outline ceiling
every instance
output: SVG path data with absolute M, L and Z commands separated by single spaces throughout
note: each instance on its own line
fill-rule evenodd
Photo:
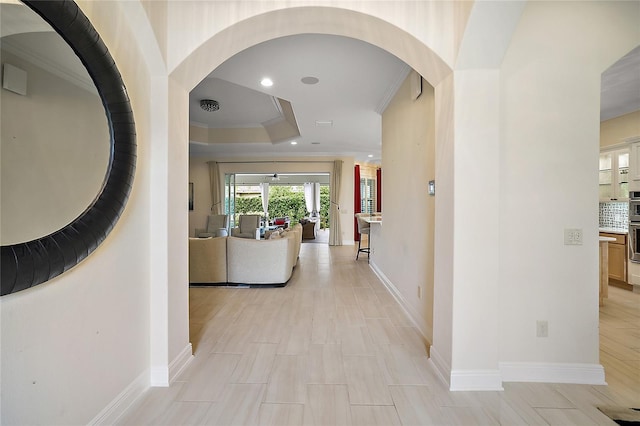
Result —
M 387 52 L 364 42 L 339 36 L 306 34 L 275 39 L 252 47 L 232 57 L 215 70 L 190 93 L 190 119 L 192 125 L 221 130 L 216 143 L 198 142 L 190 144 L 191 155 L 237 157 L 250 155 L 265 157 L 318 156 L 354 156 L 357 161 L 379 162 L 381 154 L 381 113 L 411 70 L 406 64 Z M 286 120 L 286 105 L 291 104 L 293 112 L 291 131 L 280 137 L 269 137 L 263 132 L 252 132 L 254 142 L 250 143 L 234 138 L 233 128 L 236 134 Z M 220 103 L 220 111 L 206 112 L 199 107 L 200 99 L 214 99 Z M 260 83 L 265 76 L 273 79 L 273 87 L 263 87 Z M 307 77 L 317 78 L 317 84 L 306 84 L 301 80 Z
M 635 111 L 640 110 L 640 45 L 627 54 L 604 72 L 602 76 L 601 97 L 601 121 L 607 120 L 613 118 Z
M 362 41 L 333 35 L 306 34 L 280 38 L 256 45 L 230 58 L 193 89 L 190 95 L 190 119 L 192 126 L 203 128 L 214 137 L 204 140 L 191 137 L 190 156 L 231 157 L 353 156 L 358 162 L 381 163 L 381 114 L 410 70 L 409 66 L 389 53 Z M 93 89 L 87 75 L 81 76 L 82 65 L 68 48 L 66 53 L 52 40 L 45 39 L 51 28 L 20 3 L 3 0 L 0 4 L 1 36 L 15 35 L 2 39 L 2 47 L 41 60 L 38 65 L 51 70 L 88 90 Z M 640 109 L 640 45 L 602 74 L 601 120 L 607 120 Z M 206 98 L 218 100 L 220 111 L 206 112 L 199 107 L 199 101 Z M 273 79 L 273 87 L 264 87 L 259 83 L 264 76 Z M 305 76 L 318 78 L 317 84 L 306 84 L 301 81 Z M 34 32 L 18 38 L 17 33 Z
M 253 157 L 326 156 L 354 156 L 357 162 L 381 163 L 381 113 L 410 70 L 409 66 L 385 51 L 361 41 L 337 36 L 307 34 L 280 38 L 262 43 L 237 54 L 215 70 L 190 93 L 190 120 L 193 125 L 210 129 L 210 134 L 219 132 L 220 137 L 196 141 L 192 138 L 190 145 L 191 156 Z M 640 109 L 640 45 L 607 70 L 602 76 L 601 120 L 607 120 Z M 289 133 L 281 138 L 270 138 L 263 130 L 264 126 L 285 119 L 277 99 L 290 102 L 298 132 Z M 200 99 L 214 99 L 220 103 L 220 111 L 206 113 L 199 106 Z M 260 85 L 262 77 L 270 77 L 275 84 L 267 88 Z M 317 77 L 318 84 L 308 85 L 300 81 L 305 77 Z M 244 140 L 241 135 L 251 130 L 252 134 Z M 293 139 L 298 143 L 294 146 L 290 144 Z

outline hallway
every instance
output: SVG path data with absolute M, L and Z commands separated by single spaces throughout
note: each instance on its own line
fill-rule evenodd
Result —
M 449 392 L 436 375 L 428 361 L 428 349 L 400 307 L 373 273 L 364 259 L 355 262 L 355 246 L 330 247 L 323 244 L 303 244 L 299 262 L 288 285 L 283 288 L 250 289 L 226 288 L 190 288 L 191 340 L 194 346 L 195 359 L 169 388 L 152 388 L 118 423 L 124 425 L 160 424 L 263 425 L 412 425 L 560 424 L 567 425 L 614 424 L 596 409 L 596 405 L 616 405 L 605 386 L 505 383 L 505 392 Z

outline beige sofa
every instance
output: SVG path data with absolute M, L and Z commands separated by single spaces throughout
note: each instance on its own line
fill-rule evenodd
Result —
M 227 282 L 227 237 L 209 237 L 207 238 L 189 238 L 189 283 L 223 283 Z
M 232 237 L 198 238 L 189 238 L 189 282 L 195 284 L 272 285 L 285 285 L 290 278 L 298 259 L 302 237 L 302 227 L 298 225 L 282 232 L 280 236 L 264 240 L 260 240 Z

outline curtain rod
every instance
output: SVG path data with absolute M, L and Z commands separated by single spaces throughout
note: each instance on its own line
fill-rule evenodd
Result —
M 216 162 L 219 164 L 268 164 L 291 163 L 329 163 L 334 164 L 335 160 L 310 161 L 283 160 L 279 161 L 263 161 L 265 160 L 259 161 L 217 161 L 211 160 L 206 163 Z M 340 161 L 344 160 L 337 160 Z

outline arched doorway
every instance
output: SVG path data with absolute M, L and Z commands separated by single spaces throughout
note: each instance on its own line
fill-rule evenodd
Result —
M 436 146 L 447 147 L 452 139 L 452 106 L 450 102 L 438 103 L 437 99 L 450 98 L 453 88 L 450 68 L 431 48 L 408 33 L 389 23 L 373 16 L 343 9 L 316 7 L 303 7 L 273 11 L 241 21 L 210 37 L 181 62 L 170 75 L 169 94 L 170 116 L 172 110 L 183 116 L 187 108 L 188 91 L 219 65 L 239 51 L 263 41 L 282 36 L 312 32 L 345 36 L 355 38 L 377 46 L 395 55 L 421 74 L 436 90 Z M 434 344 L 437 337 L 441 335 L 444 347 L 450 347 L 451 329 L 450 321 L 438 321 L 439 317 L 450 318 L 451 305 L 433 303 L 439 306 L 439 312 L 434 313 Z M 188 314 L 187 286 L 176 290 L 176 299 L 169 295 L 168 309 L 183 325 Z M 188 140 L 188 125 L 183 121 L 172 119 L 169 123 L 169 135 L 184 141 Z M 440 274 L 442 287 L 435 290 L 434 300 L 442 296 L 442 292 L 451 293 L 449 271 L 440 269 L 435 261 L 434 276 Z M 187 251 L 185 242 L 169 241 L 169 256 L 183 257 Z M 170 342 L 188 340 L 188 331 L 174 326 L 165 340 Z M 450 217 L 453 209 L 452 199 L 446 198 L 435 207 L 442 217 Z M 186 175 L 187 164 L 180 160 L 171 158 L 170 168 L 179 175 Z M 184 265 L 169 265 L 169 276 L 186 277 Z M 443 190 L 452 184 L 450 171 L 438 177 Z M 438 229 L 445 240 L 452 231 L 452 224 L 445 224 Z M 436 256 L 451 258 L 450 247 L 441 250 L 435 249 Z M 442 170 L 448 170 L 445 162 L 453 160 L 449 152 L 441 156 Z M 169 360 L 176 359 L 179 347 L 169 349 Z M 174 323 L 169 313 L 169 323 Z M 451 300 L 451 296 L 445 296 L 445 300 Z M 159 324 L 159 332 L 165 332 Z

